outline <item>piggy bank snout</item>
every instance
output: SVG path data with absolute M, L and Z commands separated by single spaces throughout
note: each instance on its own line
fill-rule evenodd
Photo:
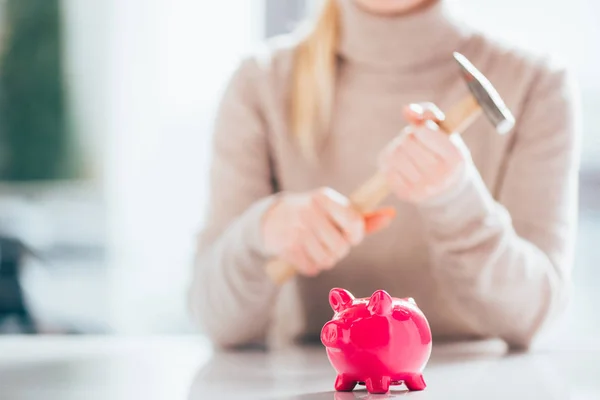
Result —
M 323 344 L 327 347 L 336 347 L 338 344 L 339 333 L 339 329 L 338 325 L 334 322 L 330 321 L 323 327 L 321 334 L 321 340 Z

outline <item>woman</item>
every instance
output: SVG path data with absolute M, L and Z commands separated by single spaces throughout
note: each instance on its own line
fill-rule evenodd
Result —
M 318 19 L 303 32 L 273 41 L 264 51 L 245 60 L 233 76 L 220 107 L 214 138 L 211 194 L 207 225 L 201 236 L 190 297 L 192 314 L 219 346 L 237 346 L 263 339 L 278 326 L 285 329 L 277 334 L 294 339 L 318 339 L 320 328 L 333 315 L 327 303 L 331 287 L 344 287 L 362 298 L 381 288 L 398 297 L 413 297 L 427 316 L 437 339 L 500 338 L 513 347 L 527 348 L 539 332 L 562 312 L 569 292 L 576 209 L 578 158 L 578 129 L 571 87 L 564 71 L 470 30 L 451 18 L 444 0 L 327 0 Z M 451 55 L 455 50 L 465 55 L 492 81 L 515 116 L 518 124 L 510 133 L 501 137 L 483 117 L 462 134 L 449 137 L 437 129 L 443 113 L 468 93 Z M 366 218 L 354 211 L 345 197 L 378 169 L 384 172 L 393 191 L 384 208 Z M 275 256 L 295 264 L 300 276 L 282 290 L 269 280 L 263 266 Z

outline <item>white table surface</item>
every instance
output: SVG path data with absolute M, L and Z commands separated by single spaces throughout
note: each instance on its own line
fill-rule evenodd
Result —
M 428 387 L 425 391 L 408 393 L 400 386 L 387 395 L 369 395 L 363 390 L 347 393 L 335 393 L 332 388 L 335 374 L 328 361 L 322 347 L 306 347 L 274 352 L 253 351 L 226 353 L 215 353 L 203 338 L 190 337 L 148 338 L 70 337 L 0 337 L 0 400 L 109 399 L 113 400 L 152 399 L 186 400 L 215 399 L 224 400 L 235 399 L 340 400 L 397 398 L 428 399 L 600 399 L 600 343 L 580 343 L 547 350 L 541 349 L 525 354 L 507 354 L 501 342 L 449 344 L 434 346 L 433 354 L 424 374 Z

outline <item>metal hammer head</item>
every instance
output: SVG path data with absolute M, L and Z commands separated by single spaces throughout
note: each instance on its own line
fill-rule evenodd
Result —
M 500 134 L 504 134 L 510 131 L 516 122 L 511 112 L 505 104 L 496 90 L 489 81 L 466 57 L 459 53 L 455 52 L 454 57 L 460 66 L 462 74 L 472 94 L 479 104 L 488 118 Z

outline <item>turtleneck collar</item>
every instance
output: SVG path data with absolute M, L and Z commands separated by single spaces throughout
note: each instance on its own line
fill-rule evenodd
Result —
M 338 51 L 342 58 L 351 62 L 381 69 L 396 70 L 415 69 L 439 59 L 449 59 L 452 52 L 456 50 L 464 37 L 465 33 L 454 20 L 447 9 L 446 2 L 442 0 L 438 1 L 424 9 L 409 14 L 398 16 L 384 16 L 372 14 L 362 9 L 352 0 L 337 0 L 340 7 L 342 29 Z

